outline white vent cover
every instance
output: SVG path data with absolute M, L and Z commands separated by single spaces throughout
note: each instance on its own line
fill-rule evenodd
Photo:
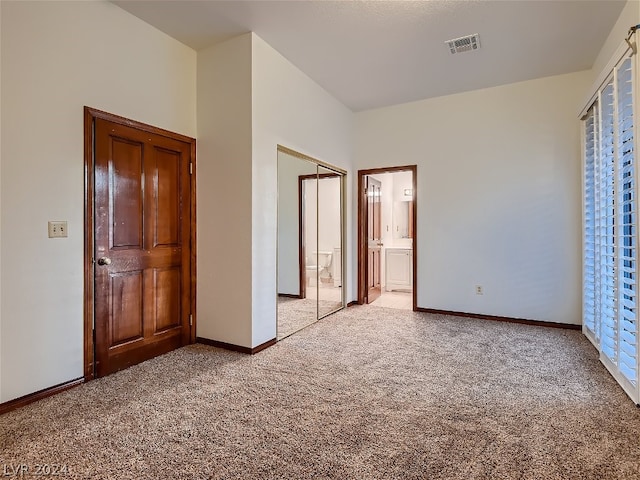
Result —
M 474 34 L 449 40 L 445 42 L 448 46 L 451 54 L 453 54 L 476 50 L 480 48 L 480 42 L 478 34 Z

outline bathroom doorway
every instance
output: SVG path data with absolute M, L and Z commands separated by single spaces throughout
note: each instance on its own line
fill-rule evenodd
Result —
M 416 282 L 417 284 L 416 259 L 417 244 L 416 239 L 416 180 L 417 166 L 408 166 L 381 168 L 358 171 L 358 303 L 416 311 L 417 305 Z
M 279 145 L 278 150 L 278 212 L 277 253 L 277 339 L 281 340 L 345 306 L 343 285 L 344 271 L 344 245 L 345 171 Z

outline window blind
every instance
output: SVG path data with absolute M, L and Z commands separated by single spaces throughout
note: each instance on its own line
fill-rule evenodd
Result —
M 626 58 L 617 70 L 616 82 L 618 127 L 617 138 L 618 176 L 617 180 L 618 194 L 617 198 L 618 210 L 618 262 L 619 276 L 618 301 L 619 319 L 618 332 L 619 370 L 632 385 L 637 386 L 637 327 L 636 240 L 636 223 L 635 180 L 633 98 L 633 83 L 632 58 Z
M 583 290 L 583 315 L 584 325 L 593 341 L 597 342 L 599 337 L 599 318 L 596 314 L 596 290 L 599 286 L 599 282 L 596 282 L 595 263 L 596 251 L 595 234 L 596 225 L 595 204 L 595 164 L 597 144 L 597 111 L 597 104 L 590 108 L 585 119 L 585 161 L 584 184 L 584 254 L 583 261 L 584 267 Z
M 615 266 L 615 215 L 614 204 L 615 194 L 614 190 L 615 184 L 614 99 L 613 79 L 605 87 L 600 95 L 601 114 L 600 157 L 597 180 L 599 185 L 597 196 L 598 200 L 598 226 L 596 242 L 599 247 L 599 271 L 600 289 L 599 293 L 600 301 L 600 333 L 601 351 L 615 364 L 617 351 L 616 312 L 616 300 L 615 289 L 616 285 Z
M 628 56 L 616 65 L 610 77 L 602 86 L 593 105 L 589 108 L 584 118 L 583 231 L 583 330 L 599 350 L 601 360 L 627 393 L 637 404 L 640 400 L 640 391 L 638 383 L 638 343 L 637 234 L 636 175 L 634 142 L 635 138 L 634 111 L 635 57 Z

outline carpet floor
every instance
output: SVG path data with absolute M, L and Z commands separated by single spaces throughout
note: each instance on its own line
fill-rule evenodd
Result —
M 311 298 L 300 299 L 283 297 L 279 297 L 277 303 L 277 339 L 280 340 L 289 336 L 316 322 L 319 316 L 324 316 L 341 308 L 341 302 Z
M 0 465 L 64 464 L 69 471 L 59 478 L 103 479 L 640 479 L 640 412 L 597 360 L 597 353 L 580 332 L 419 313 L 359 305 L 336 313 L 252 357 L 201 345 L 190 346 L 0 416 Z
M 316 322 L 317 316 L 318 303 L 317 299 L 302 299 L 279 297 L 277 301 L 277 339 L 280 340 L 289 336 Z

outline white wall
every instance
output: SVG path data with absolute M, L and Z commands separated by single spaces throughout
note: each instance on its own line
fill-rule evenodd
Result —
M 251 304 L 247 300 L 251 293 L 251 206 L 252 179 L 251 144 L 252 140 L 251 121 L 251 34 L 246 34 L 198 52 L 197 101 L 198 135 L 197 199 L 198 203 L 198 255 L 197 336 L 251 348 Z
M 1 126 L 1 252 L 1 362 L 2 402 L 83 376 L 83 207 L 84 201 L 83 106 L 87 105 L 190 136 L 196 135 L 195 89 L 196 52 L 108 2 L 12 2 L 2 1 L 1 7 L 1 114 L 5 119 Z M 48 220 L 68 220 L 69 238 L 47 239 Z
M 417 164 L 418 307 L 523 318 L 564 323 L 580 323 L 581 208 L 579 123 L 576 119 L 576 108 L 590 78 L 587 71 L 443 97 L 359 113 L 355 125 L 355 169 Z M 478 284 L 484 287 L 484 296 L 475 296 L 473 287 Z
M 296 295 L 300 293 L 299 260 L 299 242 L 298 181 L 300 175 L 308 175 L 318 173 L 316 164 L 295 157 L 283 152 L 278 152 L 278 209 L 277 213 L 278 219 L 277 261 L 278 285 L 278 293 Z
M 256 35 L 252 34 L 253 55 L 252 59 L 253 125 L 252 273 L 252 289 L 253 321 L 252 346 L 257 346 L 276 337 L 276 233 L 277 183 L 277 145 L 280 144 L 323 161 L 349 170 L 351 166 L 351 154 L 353 113 L 345 107 L 305 75 Z M 347 258 L 352 258 L 352 236 L 348 235 Z M 351 284 L 347 290 L 347 300 L 356 292 Z M 349 209 L 347 221 L 350 225 L 354 220 Z M 354 279 L 353 270 L 348 268 L 349 278 Z M 351 202 L 350 190 L 346 201 Z
M 411 195 L 408 196 L 404 194 L 405 189 L 412 189 L 412 172 L 408 171 L 402 171 L 400 172 L 395 172 L 391 175 L 393 175 L 394 188 L 393 193 L 393 198 L 394 202 L 398 202 L 407 201 L 411 200 Z

